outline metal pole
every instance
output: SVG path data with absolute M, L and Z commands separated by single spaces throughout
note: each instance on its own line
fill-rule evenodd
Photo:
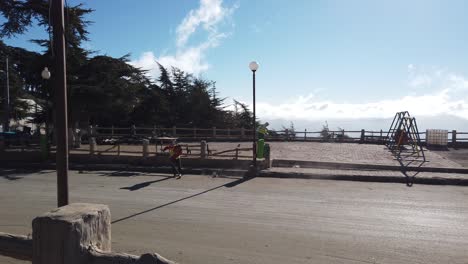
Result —
M 10 111 L 10 98 L 9 89 L 10 91 L 9 84 L 9 59 L 10 58 L 6 57 L 6 85 L 4 101 L 4 113 L 5 117 L 4 120 L 3 131 L 5 132 L 9 131 Z
M 257 155 L 256 136 L 256 100 L 255 81 L 255 71 L 253 71 L 253 160 L 255 172 L 256 174 L 257 168 Z
M 64 27 L 64 5 L 63 0 L 51 0 L 52 8 L 53 37 L 54 61 L 54 66 L 55 74 L 53 75 L 55 90 L 56 122 L 55 129 L 56 127 L 57 148 L 56 153 L 57 175 L 57 182 L 58 206 L 60 207 L 69 204 L 68 187 L 68 138 L 67 109 L 67 96 L 66 73 L 66 59 L 65 50 Z

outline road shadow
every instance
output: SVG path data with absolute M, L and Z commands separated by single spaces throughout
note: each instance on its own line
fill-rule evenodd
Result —
M 226 184 L 224 186 L 228 188 L 232 188 L 238 185 L 251 180 L 256 177 L 244 177 L 242 178 L 241 178 Z
M 123 187 L 119 189 L 123 189 L 131 191 L 135 191 L 146 187 L 154 183 L 155 183 L 167 180 L 172 178 L 174 177 L 168 177 L 161 179 L 152 181 L 148 181 L 133 185 L 134 186 Z
M 406 181 L 406 185 L 409 187 L 413 187 L 415 177 L 419 174 L 419 171 L 415 171 L 409 172 L 407 169 L 409 166 L 419 168 L 423 166 L 426 161 L 417 159 L 411 160 L 397 159 L 400 165 L 401 169 L 400 168 L 401 173 L 405 176 Z
M 179 202 L 193 198 L 207 193 L 224 187 L 231 188 L 248 181 L 254 178 L 255 177 L 246 177 L 248 178 L 243 178 L 224 184 L 215 187 L 195 194 L 176 200 L 142 211 L 138 213 L 133 214 L 129 216 L 118 219 L 111 222 L 113 224 L 127 220 L 143 214 L 157 210 Z
M 0 177 L 4 178 L 8 180 L 15 181 L 29 176 L 29 174 L 45 174 L 50 173 L 55 171 L 36 169 L 6 169 L 2 168 L 1 170 L 0 168 Z
M 95 171 L 79 170 L 78 173 L 81 174 L 91 174 L 99 176 L 112 177 L 131 177 L 144 176 L 148 176 L 167 177 L 165 175 L 154 173 L 138 172 L 122 170 L 120 171 Z
M 113 171 L 115 172 L 103 173 L 99 176 L 116 177 L 128 177 L 139 176 L 142 174 L 138 172 L 122 171 Z
M 414 183 L 414 180 L 417 174 L 419 174 L 419 172 L 415 172 L 409 173 L 408 171 L 402 170 L 401 173 L 405 176 L 406 180 L 406 184 L 408 187 L 412 187 Z

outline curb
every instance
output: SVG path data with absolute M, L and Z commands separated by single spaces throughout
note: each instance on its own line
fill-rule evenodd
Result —
M 290 168 L 294 166 L 299 166 L 302 168 L 332 169 L 345 170 L 357 169 L 364 170 L 375 170 L 402 171 L 431 172 L 447 173 L 468 174 L 468 168 L 455 168 L 433 167 L 425 167 L 407 166 L 407 167 L 392 165 L 364 164 L 354 163 L 325 162 L 313 161 L 286 160 L 278 159 L 274 159 L 272 162 L 272 167 L 277 167 Z
M 372 182 L 389 183 L 404 183 L 408 185 L 417 184 L 440 185 L 449 185 L 468 186 L 468 178 L 441 178 L 439 177 L 427 178 L 396 176 L 371 176 L 351 174 L 347 175 L 335 175 L 331 173 L 309 173 L 287 172 L 277 172 L 264 170 L 259 172 L 258 177 L 272 178 L 307 179 L 329 180 L 346 181 Z M 172 173 L 172 169 L 168 167 L 134 166 L 121 164 L 70 164 L 69 168 L 73 170 L 87 170 L 91 171 L 95 170 L 99 171 L 112 170 L 141 172 Z M 223 169 L 209 168 L 186 168 L 183 173 L 198 175 L 213 175 L 236 176 L 241 177 L 248 176 L 248 170 Z M 46 169 L 55 170 L 55 163 L 8 163 L 0 166 L 0 167 L 10 169 Z
M 310 179 L 326 180 L 349 181 L 371 182 L 392 183 L 404 183 L 408 185 L 417 184 L 440 185 L 449 185 L 468 186 L 468 179 L 456 178 L 438 178 L 440 177 L 428 178 L 408 177 L 400 176 L 402 177 L 392 176 L 375 176 L 355 175 L 351 174 L 347 175 L 338 175 L 323 173 L 311 173 L 283 172 L 261 171 L 258 177 L 283 178 Z

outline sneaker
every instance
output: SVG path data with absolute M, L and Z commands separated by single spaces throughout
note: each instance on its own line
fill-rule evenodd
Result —
M 182 174 L 178 174 L 177 179 L 180 179 L 182 176 Z

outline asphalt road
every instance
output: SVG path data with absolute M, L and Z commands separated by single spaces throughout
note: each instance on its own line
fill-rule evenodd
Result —
M 72 202 L 104 203 L 110 206 L 113 220 L 112 231 L 113 250 L 136 254 L 148 252 L 157 252 L 169 259 L 188 264 L 241 263 L 251 264 L 302 263 L 468 263 L 468 187 L 416 185 L 409 187 L 403 184 L 287 179 L 257 178 L 244 182 L 231 178 L 186 175 L 181 180 L 169 179 L 167 175 L 101 172 L 86 173 L 70 172 L 70 197 Z M 45 172 L 16 174 L 6 171 L 0 171 L 0 231 L 21 234 L 31 233 L 31 221 L 35 216 L 53 208 L 56 202 L 56 190 L 55 173 Z M 0 257 L 0 263 L 24 263 L 16 260 Z

